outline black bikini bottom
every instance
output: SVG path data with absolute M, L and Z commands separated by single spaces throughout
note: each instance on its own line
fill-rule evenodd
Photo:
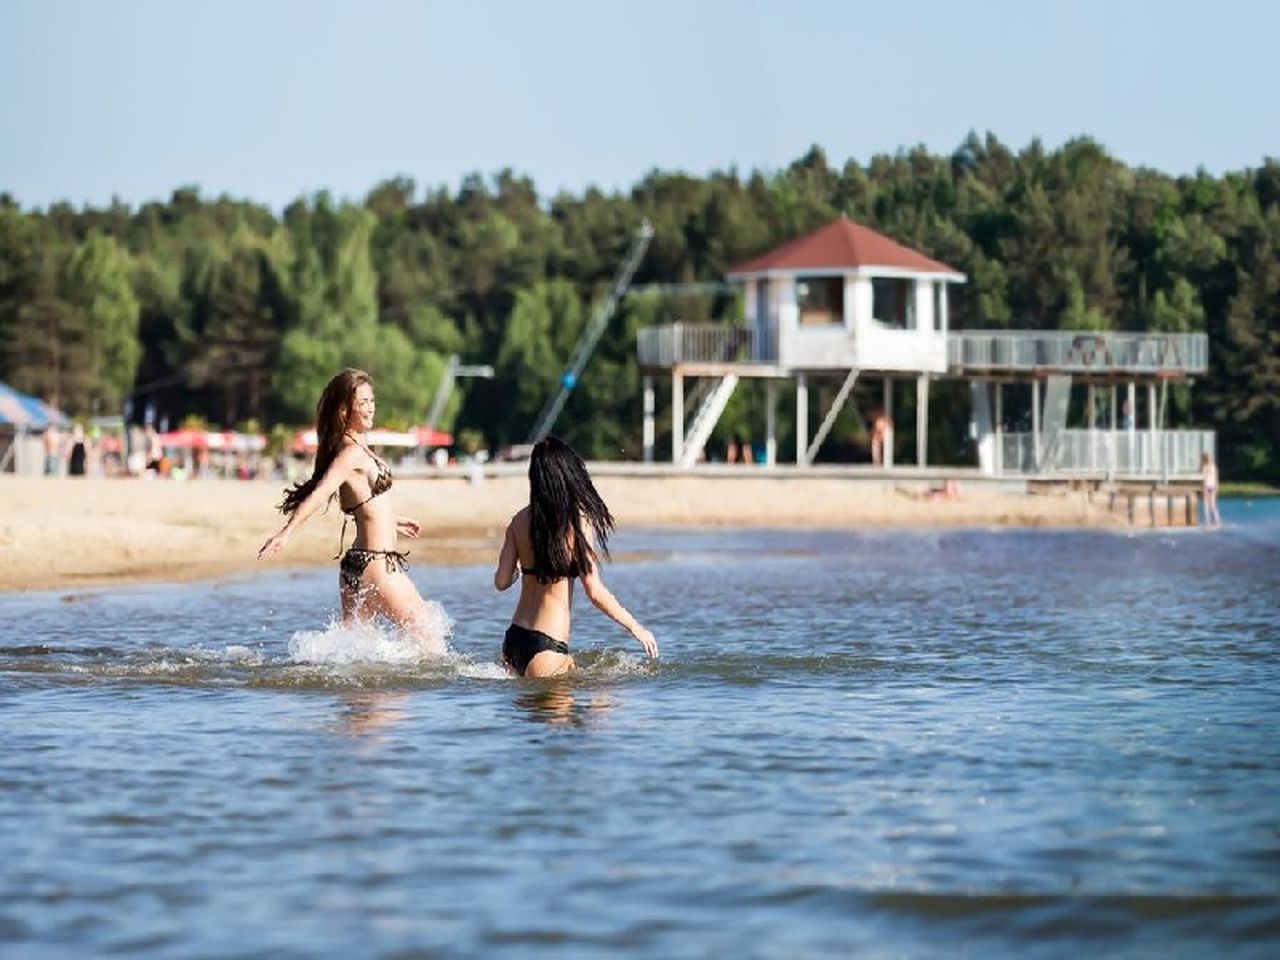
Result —
M 502 650 L 503 659 L 522 677 L 535 654 L 545 651 L 550 651 L 565 655 L 569 653 L 568 645 L 542 632 L 511 624 L 505 634 Z
M 408 570 L 407 554 L 395 551 L 358 549 L 353 547 L 347 550 L 340 562 L 340 580 L 343 586 L 353 591 L 359 589 L 364 572 L 371 562 L 378 557 L 384 557 L 387 573 L 404 572 Z

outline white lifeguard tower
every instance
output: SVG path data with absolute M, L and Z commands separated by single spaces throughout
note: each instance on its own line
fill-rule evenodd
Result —
M 1213 452 L 1212 431 L 1162 430 L 1168 382 L 1187 379 L 1207 370 L 1207 340 L 1203 334 L 1129 334 L 1083 331 L 952 331 L 949 327 L 949 285 L 966 282 L 963 273 L 843 217 L 728 270 L 727 278 L 744 286 L 745 323 L 673 324 L 639 330 L 638 357 L 644 376 L 644 442 L 647 460 L 652 460 L 654 440 L 654 376 L 669 375 L 672 380 L 672 462 L 692 469 L 741 378 L 766 379 L 766 464 L 777 464 L 774 413 L 777 381 L 793 380 L 796 392 L 796 466 L 809 466 L 860 376 L 883 379 L 883 407 L 891 420 L 894 380 L 915 379 L 917 390 L 917 466 L 926 466 L 929 384 L 935 378 L 965 379 L 971 383 L 981 472 L 994 475 L 1195 476 L 1201 452 Z M 1011 383 L 1031 387 L 1032 424 L 1029 433 L 1004 430 L 1003 389 Z M 842 378 L 835 399 L 811 438 L 808 425 L 808 382 L 811 377 Z M 1072 378 L 1088 388 L 1086 428 L 1067 429 Z M 1148 429 L 1137 431 L 1137 386 L 1147 385 Z M 1100 422 L 1098 387 L 1109 388 L 1109 425 Z M 1118 421 L 1117 388 L 1128 386 L 1128 417 Z M 884 468 L 893 467 L 892 443 L 886 443 Z M 697 383 L 686 398 L 685 378 Z

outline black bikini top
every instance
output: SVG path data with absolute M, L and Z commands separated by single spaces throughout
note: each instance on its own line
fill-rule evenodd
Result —
M 530 575 L 542 579 L 543 575 L 537 568 L 531 567 L 526 568 L 522 567 L 521 570 L 522 575 Z M 577 576 L 576 572 L 569 575 L 568 579 L 575 579 Z M 552 580 L 548 582 L 556 582 L 560 579 L 565 579 L 563 578 L 556 578 L 556 580 Z
M 351 507 L 343 507 L 342 511 L 349 516 L 353 516 L 356 511 L 376 497 L 390 490 L 393 484 L 393 477 L 386 463 L 355 437 L 348 434 L 349 438 L 364 450 L 375 462 L 377 466 L 377 471 L 370 482 L 370 493 L 368 497 Z

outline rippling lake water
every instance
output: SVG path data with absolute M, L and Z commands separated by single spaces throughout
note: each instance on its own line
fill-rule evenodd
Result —
M 447 662 L 405 663 L 392 635 L 324 629 L 336 603 L 335 571 L 247 573 L 210 583 L 0 597 L 0 953 L 23 958 L 137 955 L 168 957 L 659 956 L 1277 956 L 1280 928 L 1280 504 L 1225 504 L 1229 527 L 1217 533 L 623 531 L 615 546 L 645 558 L 609 567 L 607 581 L 664 645 L 660 666 L 643 664 L 632 641 L 578 597 L 574 645 L 584 670 L 566 683 L 508 680 L 494 662 L 514 596 L 493 593 L 490 568 L 412 568 L 413 579 L 457 620 Z

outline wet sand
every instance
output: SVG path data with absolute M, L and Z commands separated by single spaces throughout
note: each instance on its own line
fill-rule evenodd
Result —
M 55 589 L 122 582 L 181 581 L 263 569 L 333 564 L 343 517 L 335 506 L 309 520 L 281 555 L 258 567 L 257 549 L 283 521 L 273 508 L 281 495 L 282 481 L 179 481 L 152 479 L 2 477 L 0 481 L 0 591 Z M 596 482 L 622 528 L 700 526 L 857 528 L 862 527 L 1048 526 L 1069 528 L 1118 524 L 1097 499 L 1090 505 L 1081 494 L 1036 496 L 961 482 L 962 499 L 950 502 L 919 499 L 887 483 L 840 477 L 685 475 L 600 475 Z M 464 476 L 397 479 L 393 494 L 397 513 L 418 519 L 424 529 L 421 540 L 406 543 L 415 564 L 469 564 L 493 562 L 506 522 L 527 498 L 527 480 L 515 472 L 474 484 Z

